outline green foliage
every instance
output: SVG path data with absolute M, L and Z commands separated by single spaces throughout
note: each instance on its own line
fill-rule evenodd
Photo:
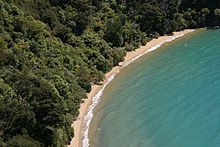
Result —
M 220 16 L 220 9 L 215 9 L 214 11 L 214 15 L 218 17 Z
M 8 141 L 8 145 L 14 147 L 41 147 L 42 145 L 38 142 L 34 140 L 28 136 L 22 136 L 18 135 L 12 138 L 12 139 Z
M 109 22 L 107 25 L 107 29 L 105 37 L 104 37 L 107 41 L 112 43 L 113 45 L 114 46 L 119 47 L 123 45 L 124 41 L 122 35 L 122 30 L 123 26 L 121 20 L 118 18 L 112 22 Z
M 104 74 L 123 61 L 126 51 L 131 51 L 141 45 L 145 45 L 152 39 L 164 34 L 169 34 L 174 31 L 183 29 L 219 25 L 220 21 L 220 2 L 217 0 L 186 0 L 182 1 L 178 0 L 117 0 L 102 1 L 96 0 L 0 0 L 0 55 L 0 146 L 36 147 L 41 146 L 65 146 L 69 143 L 73 135 L 73 130 L 70 125 L 79 113 L 78 110 L 82 99 L 86 98 L 86 93 L 90 92 L 91 88 L 91 84 L 100 84 L 104 78 Z
M 215 25 L 219 25 L 220 23 L 220 9 L 218 8 L 217 7 L 214 11 L 214 14 L 216 18 L 215 23 Z

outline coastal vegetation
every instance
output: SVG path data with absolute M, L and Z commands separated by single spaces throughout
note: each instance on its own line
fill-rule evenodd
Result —
M 188 28 L 211 27 L 219 25 L 220 21 L 220 1 L 216 0 L 117 0 L 0 0 L 0 146 L 18 146 L 24 147 L 29 146 L 33 147 L 46 146 L 66 146 L 74 135 L 71 124 L 77 116 L 80 104 L 86 97 L 86 93 L 90 92 L 91 88 L 91 84 L 99 84 L 103 79 L 105 73 L 109 71 L 120 62 L 122 61 L 127 52 L 146 44 L 150 40 L 164 34 L 172 34 L 172 32 Z

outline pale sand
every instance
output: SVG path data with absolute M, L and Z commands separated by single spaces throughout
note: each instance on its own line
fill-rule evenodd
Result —
M 130 52 L 129 51 L 124 59 L 124 61 L 119 64 L 121 66 L 118 66 L 114 67 L 111 71 L 105 74 L 105 79 L 102 85 L 93 85 L 92 88 L 91 92 L 88 94 L 88 98 L 84 100 L 84 103 L 82 103 L 79 110 L 80 112 L 77 120 L 73 122 L 72 126 L 74 129 L 74 133 L 75 135 L 71 142 L 71 144 L 67 146 L 70 147 L 82 147 L 82 135 L 83 123 L 84 117 L 88 111 L 88 109 L 92 102 L 92 99 L 103 86 L 104 83 L 106 83 L 108 78 L 112 75 L 113 75 L 119 71 L 127 65 L 132 61 L 141 56 L 151 51 L 148 50 L 154 50 L 154 46 L 160 45 L 167 42 L 172 41 L 174 37 L 178 38 L 184 35 L 193 31 L 193 30 L 188 29 L 183 31 L 178 32 L 174 32 L 172 36 L 162 36 L 157 39 L 154 39 L 149 42 L 148 42 L 146 46 L 142 46 L 134 51 Z

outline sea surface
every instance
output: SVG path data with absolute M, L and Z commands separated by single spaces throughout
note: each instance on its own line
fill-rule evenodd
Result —
M 90 146 L 93 147 L 220 147 L 220 30 L 205 30 L 199 32 L 193 33 L 175 41 L 164 45 L 160 48 L 150 53 L 145 55 L 121 71 L 115 78 L 105 89 L 100 102 L 94 110 L 94 116 L 92 120 L 89 132 Z

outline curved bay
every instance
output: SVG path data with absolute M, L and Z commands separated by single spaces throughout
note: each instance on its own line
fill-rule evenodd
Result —
M 178 40 L 173 43 L 164 46 L 160 49 L 153 52 L 145 56 L 123 70 L 106 88 L 100 103 L 95 109 L 95 115 L 91 125 L 90 134 L 90 143 L 92 147 L 171 147 L 220 147 L 220 53 L 220 30 L 206 30 Z

